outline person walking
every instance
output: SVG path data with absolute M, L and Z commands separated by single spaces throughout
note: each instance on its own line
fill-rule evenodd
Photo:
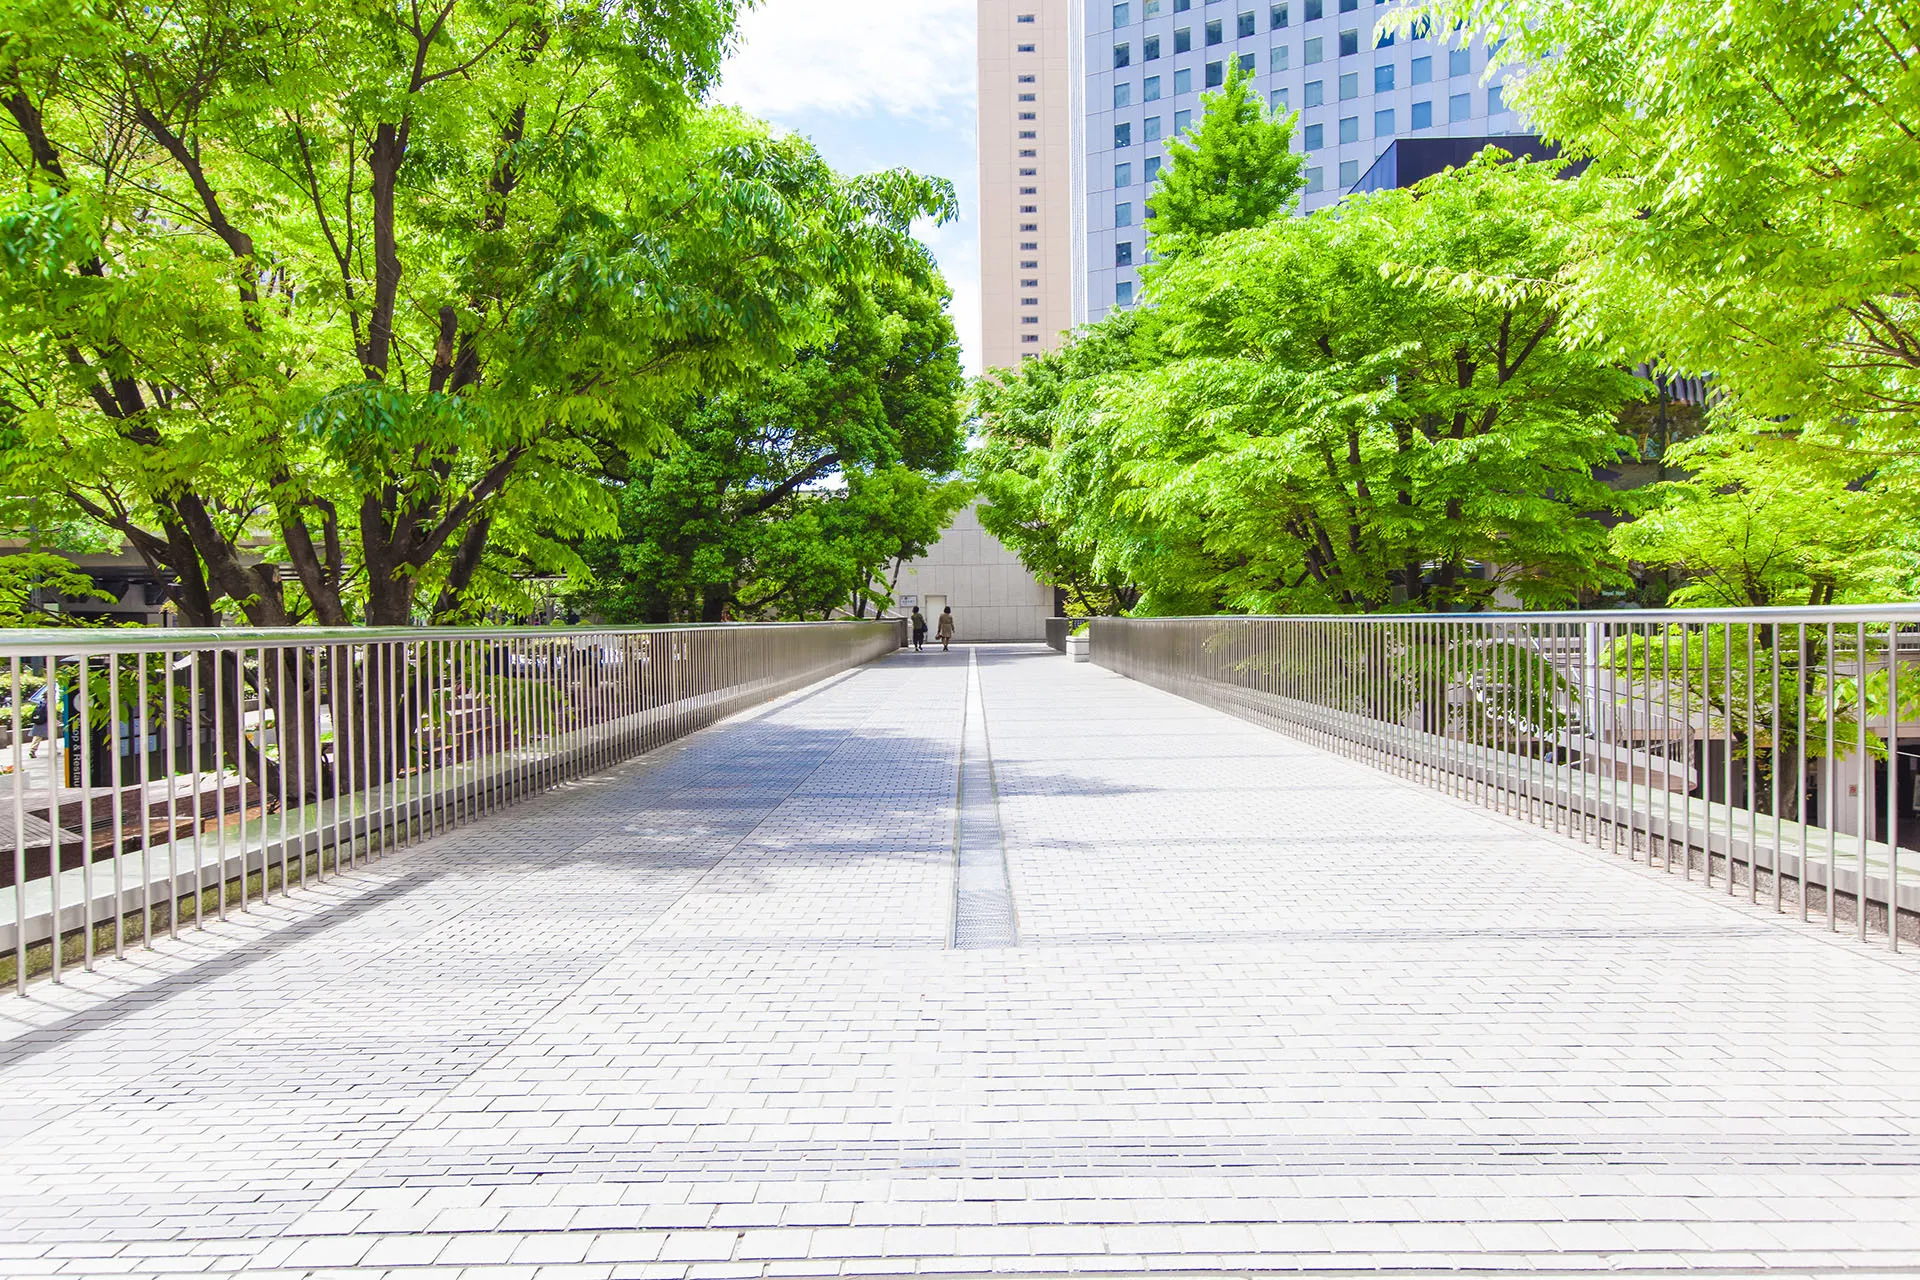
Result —
M 954 636 L 954 622 L 951 607 L 944 607 L 937 624 L 936 637 L 941 643 L 943 651 L 947 651 Z
M 923 651 L 928 628 L 927 621 L 917 605 L 912 608 L 911 619 L 911 630 L 913 647 L 916 652 Z

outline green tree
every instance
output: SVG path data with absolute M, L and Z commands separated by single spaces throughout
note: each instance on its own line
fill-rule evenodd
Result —
M 1647 510 L 1613 531 L 1614 548 L 1625 559 L 1683 571 L 1686 578 L 1670 599 L 1679 606 L 1762 607 L 1863 602 L 1912 597 L 1920 586 L 1920 544 L 1914 536 L 1913 511 L 1861 486 L 1847 472 L 1821 474 L 1792 442 L 1757 435 L 1723 432 L 1678 446 L 1671 459 L 1691 472 L 1685 480 L 1659 483 L 1646 491 Z M 1834 455 L 1815 455 L 1812 461 L 1834 461 Z
M 666 420 L 676 441 L 657 457 L 639 462 L 618 485 L 620 536 L 593 543 L 587 555 L 600 584 L 584 597 L 585 606 L 608 619 L 657 622 L 759 617 L 822 617 L 838 607 L 859 611 L 884 598 L 883 567 L 924 552 L 964 499 L 964 487 L 935 482 L 958 464 L 962 442 L 957 398 L 961 387 L 958 340 L 946 310 L 945 285 L 925 262 L 913 271 L 844 286 L 821 302 L 836 318 L 824 340 L 733 392 L 691 394 Z
M 1220 91 L 1203 96 L 1203 115 L 1199 128 L 1167 142 L 1168 161 L 1149 200 L 1152 250 L 1160 259 L 1172 258 L 1195 243 L 1232 231 L 1258 226 L 1293 209 L 1303 184 L 1304 156 L 1291 150 L 1298 114 L 1273 115 L 1259 101 L 1251 76 L 1235 64 Z
M 1566 323 L 1572 257 L 1596 197 L 1583 185 L 1559 181 L 1551 168 L 1485 158 L 1409 190 L 1372 193 L 1306 219 L 1281 219 L 1221 237 L 1167 265 L 1154 282 L 1165 363 L 1106 380 L 1055 432 L 1051 484 L 1056 501 L 1088 504 L 1117 529 L 1118 558 L 1151 612 L 1481 609 L 1503 589 L 1530 606 L 1573 602 L 1608 576 L 1605 529 L 1581 516 L 1615 501 L 1592 471 L 1625 451 L 1618 411 L 1645 388 Z
M 111 599 L 95 588 L 92 579 L 63 557 L 46 552 L 0 553 L 0 628 L 73 626 L 76 621 L 72 616 L 49 607 L 47 597 Z
M 1576 288 L 1585 299 L 1632 305 L 1634 323 L 1613 330 L 1624 346 L 1680 373 L 1712 375 L 1733 426 L 1758 423 L 1769 436 L 1799 441 L 1805 452 L 1849 455 L 1806 465 L 1876 490 L 1911 489 L 1920 446 L 1915 429 L 1920 396 L 1920 205 L 1911 196 L 1920 180 L 1920 78 L 1915 75 L 1920 8 L 1907 0 L 1862 5 L 1799 0 L 1727 5 L 1708 0 L 1430 0 L 1396 20 L 1462 26 L 1497 43 L 1499 62 L 1523 69 L 1507 91 L 1541 133 L 1592 164 L 1585 180 L 1610 192 L 1610 216 L 1593 224 L 1580 257 Z
M 807 145 L 727 112 L 699 110 L 733 19 L 732 0 L 635 0 L 587 8 L 545 0 L 502 6 L 446 0 L 429 9 L 290 5 L 281 0 L 166 8 L 10 0 L 0 14 L 0 141 L 9 160 L 0 210 L 0 338 L 8 353 L 4 403 L 27 439 L 6 458 L 6 487 L 39 486 L 129 539 L 156 569 L 174 574 L 183 618 L 206 624 L 236 606 L 253 622 L 409 623 L 426 607 L 453 617 L 484 572 L 496 529 L 520 552 L 613 527 L 613 506 L 580 476 L 613 455 L 663 444 L 661 409 L 696 387 L 722 385 L 818 336 L 814 295 L 825 283 L 911 250 L 910 220 L 948 204 L 942 187 L 899 174 L 843 181 Z

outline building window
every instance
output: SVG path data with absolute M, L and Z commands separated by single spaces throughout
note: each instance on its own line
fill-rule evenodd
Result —
M 1303 21 L 1310 21 L 1322 18 L 1324 14 L 1324 0 L 1303 0 Z
M 1037 195 L 1037 188 L 1030 186 L 1023 186 L 1018 189 L 1020 195 Z
M 1040 322 L 1039 316 L 1021 316 L 1021 323 L 1024 325 L 1030 325 L 1037 326 Z
M 1147 117 L 1143 122 L 1143 140 L 1148 143 L 1160 140 L 1161 136 L 1161 116 Z
M 1143 18 L 1149 18 L 1160 16 L 1163 5 L 1163 0 L 1144 0 L 1143 7 Z
M 1395 36 L 1393 30 L 1387 30 L 1379 33 L 1376 38 L 1375 45 L 1376 49 L 1392 47 L 1395 42 Z
M 1174 12 L 1178 13 L 1183 12 L 1188 12 L 1191 8 L 1191 0 L 1175 0 L 1174 5 Z
M 1432 79 L 1432 58 L 1428 56 L 1422 56 L 1411 59 L 1409 83 L 1415 85 L 1430 83 Z
M 1250 38 L 1256 34 L 1256 14 L 1252 10 L 1237 14 L 1237 38 Z
M 1174 31 L 1174 54 L 1189 52 L 1192 46 L 1190 28 L 1181 28 Z
M 1019 205 L 1019 212 L 1023 214 L 1037 214 L 1037 205 Z M 1030 191 L 1032 189 L 1025 189 Z
M 1223 62 L 1216 61 L 1207 63 L 1205 67 L 1205 87 L 1210 89 L 1220 86 L 1223 82 Z
M 1205 22 L 1205 44 L 1210 47 L 1223 43 L 1223 23 L 1219 18 Z
M 1024 121 L 1037 121 L 1037 114 L 1034 112 L 1019 112 L 1018 119 Z
M 1143 81 L 1143 102 L 1151 102 L 1159 100 L 1161 95 L 1161 82 L 1159 76 L 1150 76 Z
M 1306 126 L 1303 132 L 1303 147 L 1305 151 L 1312 152 L 1324 148 L 1324 124 L 1315 123 Z
M 1033 252 L 1037 252 L 1039 245 L 1035 242 L 1021 242 L 1019 247 L 1022 251 Z
M 1272 5 L 1270 11 L 1270 30 L 1285 29 L 1289 24 L 1289 6 L 1285 3 Z
M 1324 104 L 1324 82 L 1320 80 L 1305 83 L 1304 90 L 1304 106 L 1308 108 L 1314 107 Z
M 1192 114 L 1191 110 L 1181 110 L 1175 112 L 1173 119 L 1173 129 L 1176 136 L 1183 134 L 1190 128 Z
M 1340 118 L 1338 131 L 1339 141 L 1343 144 L 1357 142 L 1359 138 L 1359 119 L 1356 115 Z
M 1113 88 L 1113 106 L 1117 109 L 1129 106 L 1131 97 L 1131 87 L 1130 82 L 1116 82 Z
M 1020 223 L 1019 230 L 1024 233 L 1034 233 L 1038 231 L 1037 223 Z
M 1276 114 L 1290 111 L 1289 90 L 1285 88 L 1271 90 L 1270 99 L 1270 110 Z
M 1031 278 L 1021 278 L 1020 283 L 1021 287 L 1032 288 L 1037 288 L 1040 282 L 1036 276 Z
M 1323 61 L 1323 39 L 1319 37 L 1314 37 L 1306 40 L 1303 45 L 1303 64 L 1310 65 Z
M 1020 158 L 1026 158 L 1037 159 L 1037 151 L 1030 149 L 1023 149 L 1017 152 Z
M 1412 104 L 1410 125 L 1413 130 L 1419 130 L 1431 127 L 1432 123 L 1432 101 L 1420 101 Z
M 1471 116 L 1471 98 L 1469 94 L 1457 94 L 1449 97 L 1449 123 L 1457 123 L 1469 120 Z
M 1238 66 L 1241 71 L 1248 74 L 1253 74 L 1256 69 L 1256 55 L 1250 52 L 1239 55 Z
M 1374 92 L 1386 92 L 1395 89 L 1395 68 L 1394 64 L 1377 65 L 1374 70 Z
M 1506 109 L 1504 102 L 1504 87 L 1495 85 L 1487 90 L 1488 114 L 1493 115 L 1502 114 Z
M 1130 43 L 1121 43 L 1115 45 L 1113 49 L 1113 68 L 1118 69 L 1128 67 L 1130 63 Z
M 1123 162 L 1114 165 L 1114 188 L 1121 189 L 1131 186 L 1131 164 Z
M 1133 283 L 1129 281 L 1121 281 L 1116 283 L 1116 305 L 1123 307 L 1131 305 L 1133 298 Z
M 1032 103 L 1037 101 L 1037 94 L 1033 93 L 1022 93 L 1017 96 L 1017 101 L 1023 103 Z
M 1358 97 L 1358 72 L 1340 74 L 1338 85 L 1338 96 L 1341 101 L 1349 101 Z
M 1019 265 L 1023 269 L 1031 270 L 1038 268 L 1039 264 L 1037 260 L 1022 260 Z
M 1035 52 L 1036 46 L 1031 43 L 1016 44 L 1016 53 L 1031 53 Z
M 1022 74 L 1017 77 L 1017 82 L 1021 84 L 1032 84 L 1036 83 L 1036 76 L 1031 74 Z
M 1192 73 L 1190 68 L 1176 69 L 1174 76 L 1174 95 L 1178 97 L 1191 91 L 1191 85 Z
M 1116 227 L 1125 227 L 1133 225 L 1132 206 L 1131 202 L 1118 202 L 1114 208 L 1114 219 Z
M 1391 108 L 1376 110 L 1374 118 L 1374 137 L 1379 138 L 1389 138 L 1395 134 L 1395 111 Z
M 1123 28 L 1130 25 L 1130 5 L 1124 1 L 1112 5 L 1112 24 L 1115 29 Z
M 1342 189 L 1352 188 L 1358 181 L 1360 176 L 1358 160 L 1345 160 L 1340 163 L 1339 170 L 1339 181 Z
M 1150 61 L 1157 60 L 1161 55 L 1161 45 L 1160 36 L 1146 37 L 1143 41 L 1143 61 Z
M 1427 38 L 1431 31 L 1431 19 L 1424 15 L 1415 20 L 1408 28 L 1409 39 L 1419 40 Z
M 1022 297 L 1021 302 L 1022 307 L 1038 307 L 1040 298 L 1036 297 Z
M 1039 340 L 1038 335 L 1030 335 L 1022 334 L 1021 339 L 1022 343 L 1027 343 L 1038 344 Z M 1022 358 L 1032 358 L 1032 353 L 1024 353 Z
M 1339 56 L 1345 57 L 1357 54 L 1359 45 L 1358 30 L 1347 30 L 1339 33 L 1338 39 L 1339 45 Z
M 1020 177 L 1037 177 L 1037 169 L 1031 168 L 1021 168 L 1018 172 Z
M 1270 72 L 1277 72 L 1287 69 L 1289 65 L 1289 52 L 1287 46 L 1275 46 L 1270 51 Z
M 1339 0 L 1338 8 L 1340 13 L 1356 12 L 1359 6 L 1357 0 Z
M 1118 149 L 1127 147 L 1131 145 L 1131 122 L 1122 122 L 1114 125 L 1114 147 Z
M 1021 24 L 1034 24 L 1036 21 L 1036 15 L 1032 14 L 1022 14 L 1017 16 L 1016 21 Z
M 1158 177 L 1162 162 L 1160 157 L 1149 157 L 1143 163 L 1143 181 L 1149 185 Z M 1148 214 L 1151 216 L 1151 209 Z
M 1320 192 L 1324 189 L 1323 178 L 1323 169 L 1319 167 L 1311 167 L 1304 170 L 1305 185 L 1304 194 L 1315 194 Z
M 1115 266 L 1131 266 L 1133 259 L 1133 245 L 1131 241 L 1120 241 L 1115 244 Z
M 1037 140 L 1037 131 L 1031 130 L 1023 130 L 1018 133 L 1019 138 L 1025 140 Z
M 1449 78 L 1471 74 L 1471 50 L 1466 48 L 1449 50 L 1448 67 Z

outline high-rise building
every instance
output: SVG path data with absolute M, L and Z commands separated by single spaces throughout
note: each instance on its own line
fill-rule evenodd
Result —
M 1076 0 L 980 0 L 978 132 L 983 363 L 988 368 L 1005 368 L 1057 347 L 1074 321 L 1075 245 L 1084 239 L 1076 225 L 1071 172 L 1081 151 L 1076 134 L 1082 116 L 1071 17 Z
M 1487 52 L 1477 43 L 1448 38 L 1375 36 L 1376 22 L 1389 9 L 1375 0 L 1074 0 L 1081 29 L 1076 71 L 1086 106 L 1075 213 L 1087 222 L 1078 251 L 1085 259 L 1074 320 L 1087 323 L 1134 301 L 1146 248 L 1146 202 L 1166 157 L 1165 142 L 1200 122 L 1203 94 L 1218 87 L 1235 64 L 1251 73 L 1260 98 L 1274 109 L 1300 111 L 1296 146 L 1306 154 L 1304 212 L 1331 204 L 1356 184 L 1395 137 L 1502 135 L 1522 131 L 1522 123 L 1505 107 L 1502 84 L 1482 84 Z

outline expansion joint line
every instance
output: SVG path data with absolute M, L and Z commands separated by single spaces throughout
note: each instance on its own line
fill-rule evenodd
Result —
M 990 949 L 1016 946 L 1018 935 L 976 650 L 970 649 L 957 788 L 953 906 L 950 944 L 953 949 Z

